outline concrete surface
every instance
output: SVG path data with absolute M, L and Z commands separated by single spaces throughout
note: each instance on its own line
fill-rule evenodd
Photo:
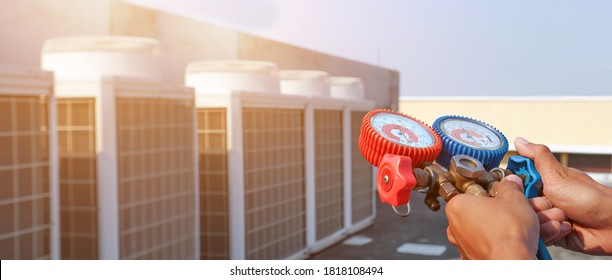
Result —
M 396 215 L 389 205 L 384 205 L 378 202 L 377 213 L 373 226 L 345 239 L 347 244 L 339 243 L 321 252 L 310 257 L 310 259 L 333 260 L 368 259 L 381 260 L 434 260 L 459 259 L 460 255 L 454 246 L 448 242 L 446 235 L 447 220 L 443 210 L 444 202 L 440 211 L 436 212 L 430 211 L 422 201 L 424 194 L 413 193 L 411 200 L 412 211 L 410 216 L 403 218 Z M 548 248 L 554 260 L 574 260 L 597 259 L 612 260 L 612 256 L 593 256 L 577 253 L 553 246 Z M 413 253 L 400 253 L 397 249 L 404 245 L 401 251 L 410 251 Z M 441 246 L 447 248 L 441 254 Z

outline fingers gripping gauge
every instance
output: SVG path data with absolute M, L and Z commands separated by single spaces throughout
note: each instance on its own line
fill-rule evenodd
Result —
M 391 204 L 396 212 L 402 216 L 407 216 L 410 211 L 409 205 L 410 193 L 416 185 L 416 180 L 411 168 L 420 167 L 423 163 L 432 162 L 440 152 L 442 143 L 440 138 L 429 126 L 418 120 L 398 112 L 381 109 L 368 112 L 363 118 L 359 142 L 359 147 L 362 154 L 371 164 L 379 168 L 376 179 L 378 192 L 381 201 Z M 408 212 L 400 213 L 395 207 L 405 204 L 408 208 Z
M 502 133 L 492 126 L 478 120 L 460 116 L 444 116 L 437 119 L 434 123 L 432 127 L 440 136 L 442 140 L 442 150 L 437 159 L 437 163 L 447 168 L 449 167 L 451 158 L 456 155 L 468 155 L 480 161 L 486 170 L 490 170 L 498 166 L 508 149 L 508 142 L 506 138 Z

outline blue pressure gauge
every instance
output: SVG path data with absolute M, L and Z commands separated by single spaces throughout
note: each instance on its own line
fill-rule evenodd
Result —
M 481 121 L 461 116 L 444 116 L 439 118 L 433 123 L 432 127 L 442 139 L 442 150 L 436 161 L 444 167 L 448 168 L 451 158 L 456 155 L 468 155 L 480 161 L 486 170 L 490 170 L 498 166 L 508 149 L 508 142 L 506 138 L 502 133 L 492 126 Z

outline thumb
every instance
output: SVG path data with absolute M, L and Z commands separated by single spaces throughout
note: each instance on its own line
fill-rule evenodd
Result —
M 509 195 L 516 195 L 518 194 L 521 198 L 524 197 L 524 187 L 521 178 L 516 175 L 510 175 L 503 178 L 498 186 L 498 190 L 496 196 L 498 198 L 502 198 Z
M 517 150 L 520 155 L 528 158 L 534 161 L 535 166 L 538 171 L 543 177 L 547 177 L 546 173 L 547 174 L 558 173 L 563 168 L 561 164 L 556 159 L 553 154 L 547 146 L 539 144 L 535 144 L 530 142 L 524 138 L 519 137 L 515 139 L 514 144 Z

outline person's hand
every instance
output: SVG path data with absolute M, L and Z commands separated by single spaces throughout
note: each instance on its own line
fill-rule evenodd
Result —
M 467 194 L 458 194 L 447 203 L 445 209 L 448 220 L 447 236 L 450 242 L 456 246 L 463 258 L 470 259 L 532 259 L 536 256 L 539 233 L 539 226 L 538 219 L 532 207 L 524 195 L 522 180 L 517 175 L 511 175 L 504 178 L 498 186 L 498 191 L 495 197 L 474 196 Z
M 564 212 L 560 208 L 554 207 L 550 201 L 545 197 L 536 197 L 528 199 L 530 202 L 537 215 L 540 222 L 540 228 L 541 236 L 546 245 L 552 245 L 554 241 L 561 239 L 569 233 L 572 227 L 571 223 L 567 219 Z
M 546 146 L 532 143 L 520 137 L 513 142 L 520 155 L 534 160 L 535 166 L 542 178 L 544 197 L 535 198 L 530 201 L 540 220 L 542 237 L 547 244 L 553 244 L 574 251 L 592 254 L 612 254 L 612 189 L 601 185 L 596 182 L 585 173 L 576 169 L 563 167 Z

